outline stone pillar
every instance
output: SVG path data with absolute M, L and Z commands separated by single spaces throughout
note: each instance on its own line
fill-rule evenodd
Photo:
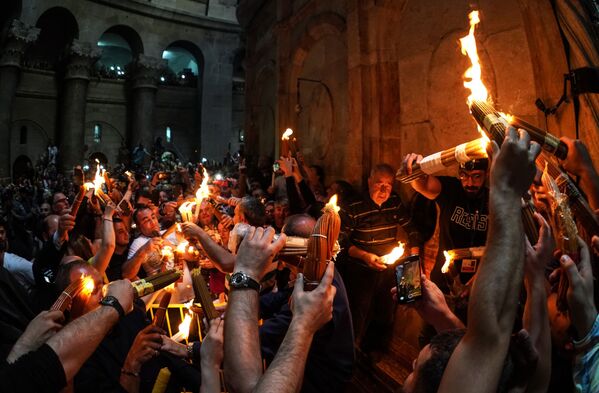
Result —
M 141 142 L 149 152 L 153 145 L 154 125 L 154 115 L 156 92 L 160 75 L 167 63 L 166 60 L 151 57 L 140 54 L 133 65 L 132 78 L 132 96 L 131 119 L 131 125 L 129 141 L 130 146 L 136 146 Z
M 37 39 L 40 29 L 25 24 L 18 20 L 13 20 L 9 30 L 6 42 L 0 53 L 0 166 L 0 179 L 10 178 L 10 174 L 12 160 L 11 153 L 11 132 L 10 128 L 12 113 L 12 107 L 19 79 L 21 64 L 26 48 Z
M 58 132 L 59 140 L 59 156 L 61 171 L 66 172 L 72 170 L 73 166 L 81 164 L 84 158 L 84 147 L 86 103 L 88 86 L 92 67 L 101 55 L 101 49 L 94 44 L 74 39 L 69 50 L 69 58 L 66 67 L 63 85 L 62 99 L 60 105 L 60 128 Z

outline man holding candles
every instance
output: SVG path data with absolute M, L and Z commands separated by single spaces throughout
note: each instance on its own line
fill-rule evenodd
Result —
M 458 178 L 442 176 L 437 177 L 429 175 L 417 179 L 410 183 L 413 189 L 427 198 L 436 202 L 440 209 L 439 222 L 439 247 L 434 267 L 430 274 L 431 279 L 445 293 L 449 293 L 449 283 L 440 270 L 445 261 L 443 251 L 455 249 L 484 246 L 486 242 L 489 190 L 485 184 L 487 177 L 488 159 L 475 159 L 459 165 Z M 466 262 L 461 260 L 454 261 L 460 274 L 460 279 L 464 285 L 472 278 L 477 269 L 479 260 L 470 259 Z M 420 162 L 423 156 L 411 153 L 404 157 L 402 170 L 410 174 L 412 170 L 412 164 Z
M 381 257 L 389 253 L 398 245 L 398 240 L 407 243 L 417 251 L 420 240 L 419 234 L 412 225 L 409 212 L 403 204 L 399 196 L 393 193 L 394 171 L 388 164 L 378 164 L 372 169 L 368 181 L 368 193 L 359 200 L 341 209 L 343 248 L 347 249 L 348 254 L 346 263 L 340 264 L 340 271 L 345 282 L 349 299 L 357 345 L 365 352 L 384 350 L 391 334 L 395 305 L 388 295 L 388 291 L 395 283 L 393 268 L 383 263 Z

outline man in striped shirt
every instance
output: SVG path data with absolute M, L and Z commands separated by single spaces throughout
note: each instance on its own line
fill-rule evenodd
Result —
M 369 193 L 357 201 L 342 208 L 341 212 L 342 224 L 342 244 L 348 255 L 345 262 L 339 266 L 347 288 L 357 346 L 367 353 L 385 349 L 391 335 L 394 313 L 394 303 L 387 293 L 395 285 L 394 268 L 384 264 L 380 257 L 387 254 L 402 241 L 411 247 L 416 253 L 420 242 L 419 234 L 412 225 L 410 212 L 402 203 L 400 197 L 393 192 L 394 170 L 388 164 L 377 164 L 371 172 L 368 181 Z

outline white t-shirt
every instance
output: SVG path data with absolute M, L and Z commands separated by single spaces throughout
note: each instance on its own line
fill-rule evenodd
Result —
M 35 281 L 32 269 L 33 263 L 17 255 L 5 252 L 4 255 L 4 267 L 10 272 L 11 272 L 18 282 L 29 292 L 34 285 Z

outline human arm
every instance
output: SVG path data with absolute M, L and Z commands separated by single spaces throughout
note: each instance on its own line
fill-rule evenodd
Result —
M 435 176 L 429 175 L 425 175 L 409 183 L 413 189 L 429 199 L 432 200 L 436 199 L 442 190 L 441 182 Z M 420 163 L 423 158 L 422 155 L 411 153 L 405 156 L 402 162 L 401 173 L 409 175 L 412 174 L 412 169 L 413 163 Z
M 221 393 L 220 372 L 221 367 L 224 357 L 224 323 L 222 319 L 218 318 L 211 321 L 209 329 L 202 343 L 200 351 L 200 357 L 202 381 L 200 393 Z
M 199 241 L 202 247 L 208 256 L 215 264 L 218 269 L 224 272 L 229 273 L 233 271 L 235 264 L 235 255 L 234 255 L 222 247 L 211 238 L 208 234 L 195 224 L 187 222 L 181 224 L 182 231 L 186 238 L 190 238 Z
M 489 224 L 486 251 L 472 288 L 468 311 L 468 327 L 465 335 L 456 348 L 450 359 L 441 381 L 439 392 L 496 392 L 509 344 L 523 276 L 524 262 L 524 235 L 520 207 L 520 198 L 532 182 L 536 170 L 534 162 L 540 151 L 540 146 L 536 143 L 531 143 L 529 135 L 524 131 L 510 127 L 507 131 L 501 149 L 493 142 L 493 161 L 490 180 L 491 188 L 489 203 Z M 470 384 L 463 384 L 463 380 L 469 380 Z M 476 367 L 477 373 L 471 373 Z
M 116 246 L 115 239 L 115 233 L 113 223 L 113 217 L 116 207 L 111 201 L 105 208 L 105 210 L 102 216 L 102 238 L 101 245 L 97 253 L 92 258 L 91 263 L 102 276 L 105 273 Z
M 348 249 L 348 254 L 353 258 L 359 259 L 363 261 L 367 266 L 375 270 L 383 271 L 388 267 L 381 261 L 380 257 L 375 254 L 365 251 L 354 245 L 350 245 Z
M 450 309 L 441 290 L 423 274 L 421 276 L 422 298 L 410 306 L 415 309 L 423 320 L 434 327 L 437 333 L 447 330 L 456 329 L 463 329 L 464 325 Z M 395 285 L 391 290 L 393 298 L 397 303 L 397 288 Z
M 73 321 L 49 339 L 47 343 L 60 359 L 67 381 L 71 380 L 85 361 L 94 351 L 110 330 L 117 322 L 120 314 L 112 307 L 102 306 Z M 106 295 L 116 297 L 126 314 L 131 311 L 133 306 L 133 293 L 130 282 L 126 280 L 118 280 L 110 283 L 106 288 Z
M 62 328 L 61 324 L 64 320 L 64 314 L 60 311 L 41 311 L 28 325 L 26 329 L 14 345 L 6 359 L 9 364 L 13 363 L 23 355 L 36 350 L 58 331 Z
M 130 393 L 139 391 L 140 381 L 139 374 L 144 363 L 157 356 L 162 345 L 162 339 L 161 335 L 165 332 L 160 328 L 153 325 L 148 325 L 138 333 L 125 359 L 120 376 L 120 384 L 126 391 Z
M 122 277 L 129 279 L 134 279 L 137 275 L 142 264 L 148 257 L 150 253 L 155 252 L 159 253 L 163 242 L 161 237 L 156 237 L 148 240 L 143 246 L 139 247 L 135 253 L 122 265 Z
M 544 273 L 545 267 L 551 258 L 555 243 L 551 232 L 551 228 L 540 214 L 534 213 L 539 225 L 539 241 L 533 246 L 526 240 L 526 256 L 524 281 L 527 294 L 523 317 L 523 327 L 527 331 L 533 346 L 536 350 L 538 359 L 535 371 L 528 381 L 526 392 L 546 392 L 550 381 L 551 369 L 551 338 L 547 305 L 547 285 Z
M 581 140 L 576 140 L 566 137 L 562 137 L 561 141 L 567 145 L 568 149 L 568 153 L 566 159 L 561 162 L 564 168 L 569 172 L 580 177 L 580 186 L 587 195 L 590 206 L 594 209 L 599 209 L 599 175 L 594 166 L 587 148 Z
M 257 384 L 262 374 L 262 365 L 258 329 L 258 314 L 259 296 L 258 291 L 251 289 L 232 289 L 229 295 L 229 301 L 225 319 L 225 339 L 224 343 L 225 355 L 224 369 L 228 387 L 231 392 L 248 392 L 253 390 Z M 269 264 L 276 253 L 282 248 L 285 243 L 286 235 L 281 235 L 273 244 L 274 229 L 270 228 L 265 229 L 252 227 L 240 245 L 235 264 L 235 270 L 242 272 L 259 282 Z
M 304 279 L 303 274 L 299 275 L 294 288 L 291 305 L 293 316 L 291 323 L 283 341 L 273 361 L 260 380 L 253 391 L 263 393 L 275 391 L 286 393 L 292 393 L 300 390 L 307 358 L 314 334 L 323 326 L 332 319 L 333 305 L 336 289 L 332 284 L 334 273 L 334 262 L 330 262 L 324 275 L 319 285 L 313 292 L 303 292 Z

